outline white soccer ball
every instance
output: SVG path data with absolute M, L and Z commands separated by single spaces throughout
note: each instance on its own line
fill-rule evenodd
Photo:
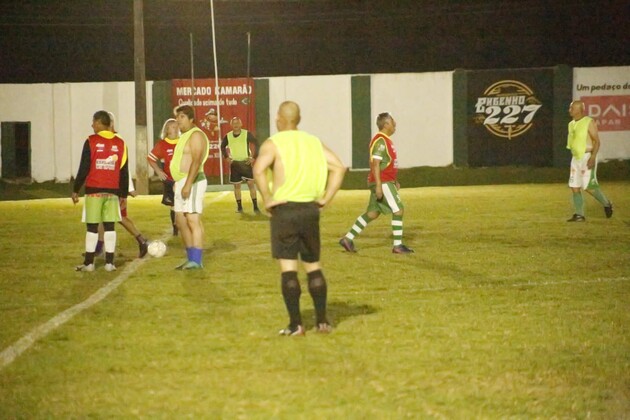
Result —
M 149 243 L 148 248 L 148 254 L 155 258 L 159 258 L 165 255 L 167 248 L 166 244 L 163 241 L 159 240 L 154 240 Z

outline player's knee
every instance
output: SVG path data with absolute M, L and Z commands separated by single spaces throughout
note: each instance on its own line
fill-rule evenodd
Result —
M 372 221 L 376 219 L 380 216 L 380 213 L 378 212 L 371 211 L 366 213 L 367 217 Z
M 107 231 L 114 231 L 115 229 L 115 223 L 113 222 L 104 222 L 103 225 L 104 230 Z
M 98 233 L 98 223 L 87 223 L 87 231 L 93 233 Z

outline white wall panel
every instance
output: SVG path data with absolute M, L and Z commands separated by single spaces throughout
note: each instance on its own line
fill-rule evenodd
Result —
M 351 86 L 351 80 L 349 75 L 313 76 L 269 78 L 270 112 L 270 131 L 272 135 L 277 132 L 275 119 L 279 105 L 286 100 L 292 100 L 300 105 L 302 118 L 299 128 L 319 137 L 325 145 L 335 152 L 346 166 L 350 166 L 352 161 L 351 149 L 352 143 Z
M 452 71 L 435 73 L 381 74 L 372 75 L 371 92 L 372 121 L 375 121 L 378 114 L 386 111 L 391 113 L 397 123 L 397 131 L 392 137 L 397 150 L 399 167 L 404 168 L 422 166 L 446 166 L 453 163 Z M 374 122 L 372 130 L 375 134 L 377 130 Z

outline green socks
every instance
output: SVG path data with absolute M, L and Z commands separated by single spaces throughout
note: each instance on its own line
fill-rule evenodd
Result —
M 581 216 L 584 216 L 584 201 L 583 196 L 581 191 L 579 192 L 573 192 L 572 197 L 575 210 L 575 213 Z

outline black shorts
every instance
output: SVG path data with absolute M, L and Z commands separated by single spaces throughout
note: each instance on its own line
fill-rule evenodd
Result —
M 297 260 L 300 255 L 302 261 L 310 263 L 318 262 L 320 258 L 320 231 L 319 226 L 320 212 L 318 203 L 299 203 L 292 202 L 274 207 L 270 221 L 271 229 L 272 256 L 277 259 Z
M 245 180 L 253 180 L 253 175 L 252 166 L 249 161 L 232 161 L 230 168 L 230 183 L 241 183 Z
M 167 206 L 173 206 L 174 204 L 174 181 L 166 180 L 164 181 L 163 182 L 163 194 L 161 203 Z

